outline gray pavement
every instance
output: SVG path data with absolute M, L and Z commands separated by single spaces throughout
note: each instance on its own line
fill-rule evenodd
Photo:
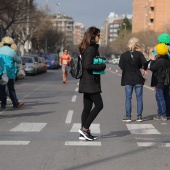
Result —
M 78 80 L 72 79 L 69 74 L 69 79 L 67 84 L 62 84 L 61 70 L 48 70 L 47 73 L 35 76 L 28 76 L 23 80 L 16 82 L 16 90 L 18 98 L 25 103 L 24 107 L 19 109 L 13 109 L 10 101 L 8 101 L 8 105 L 6 110 L 0 110 L 0 170 L 103 170 L 107 169 L 120 170 L 161 170 L 169 170 L 170 166 L 169 156 L 170 150 L 170 122 L 155 121 L 151 118 L 156 112 L 155 92 L 150 86 L 150 74 L 146 76 L 147 80 L 144 89 L 144 106 L 143 117 L 144 121 L 141 123 L 136 123 L 136 107 L 135 94 L 133 97 L 132 123 L 121 122 L 124 115 L 124 87 L 120 87 L 121 73 L 117 65 L 108 64 L 107 67 L 106 75 L 102 75 L 102 95 L 104 103 L 104 108 L 95 120 L 91 127 L 92 133 L 97 135 L 98 139 L 92 142 L 85 141 L 83 142 L 78 140 L 79 134 L 77 132 L 80 126 L 81 113 L 82 109 L 82 94 L 77 93 L 78 84 Z M 118 74 L 115 73 L 118 68 Z

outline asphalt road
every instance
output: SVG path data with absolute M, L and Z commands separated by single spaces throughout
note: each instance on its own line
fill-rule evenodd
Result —
M 146 76 L 147 80 L 144 89 L 144 101 L 143 122 L 140 123 L 136 122 L 136 107 L 135 94 L 133 97 L 132 123 L 121 122 L 124 115 L 124 87 L 120 86 L 121 72 L 117 65 L 107 64 L 106 74 L 101 76 L 102 88 L 102 95 L 104 103 L 104 108 L 92 124 L 91 129 L 92 133 L 97 135 L 98 139 L 92 142 L 86 141 L 79 141 L 79 137 L 78 130 L 80 126 L 81 113 L 82 109 L 82 94 L 78 94 L 78 80 L 72 79 L 70 75 L 67 85 L 62 83 L 61 70 L 48 70 L 48 72 L 37 76 L 28 76 L 23 80 L 19 80 L 15 85 L 18 98 L 25 103 L 24 107 L 17 109 L 13 109 L 9 100 L 6 110 L 0 110 L 0 170 L 137 170 L 170 170 L 170 121 L 165 122 L 152 120 L 152 116 L 157 112 L 154 89 L 150 87 L 150 74 Z M 119 72 L 116 74 L 116 69 Z

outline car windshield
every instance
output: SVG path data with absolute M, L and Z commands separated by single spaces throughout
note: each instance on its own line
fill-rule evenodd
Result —
M 38 57 L 36 56 L 31 56 L 34 57 L 35 61 L 38 62 Z
M 32 58 L 22 58 L 23 63 L 33 63 L 33 62 Z
M 51 60 L 55 60 L 56 56 L 54 55 L 48 55 L 44 57 L 46 58 L 45 59 Z

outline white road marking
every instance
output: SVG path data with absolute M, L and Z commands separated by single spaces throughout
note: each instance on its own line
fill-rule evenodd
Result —
M 167 123 L 160 123 L 163 125 L 167 125 Z
M 79 85 L 79 82 L 76 84 Z
M 74 102 L 76 101 L 77 95 L 75 95 L 73 96 L 71 101 Z
M 67 141 L 66 140 L 65 145 L 78 146 L 101 146 L 101 142 L 87 141 Z
M 75 90 L 77 93 L 79 88 L 78 89 L 78 86 Z
M 154 88 L 148 87 L 150 86 L 143 85 L 144 87 L 149 89 L 153 91 L 154 91 Z
M 154 142 L 137 142 L 137 145 L 141 147 L 148 147 L 156 145 L 156 143 Z
M 132 134 L 162 134 L 156 129 L 155 128 L 152 124 L 126 124 L 126 125 L 128 129 L 131 133 Z
M 69 110 L 67 115 L 65 123 L 71 123 L 73 114 L 73 110 Z
M 0 141 L 0 145 L 28 145 L 30 142 L 31 141 Z
M 141 138 L 139 137 L 134 139 L 139 140 L 143 140 L 156 141 L 160 140 L 162 138 Z
M 160 147 L 170 147 L 170 143 L 162 143 L 148 142 L 137 142 L 138 146 L 143 147 L 149 147 L 153 146 Z
M 27 132 L 38 132 L 42 130 L 47 124 L 48 123 L 28 123 L 22 122 L 24 123 L 20 123 L 19 125 L 9 131 Z
M 109 69 L 107 69 L 107 71 L 117 75 L 121 77 L 123 75 L 119 74 L 115 74 L 117 73 L 113 71 L 109 71 Z M 152 88 L 146 85 L 144 85 L 144 87 L 149 89 L 150 90 L 154 91 L 154 88 Z
M 91 124 L 90 129 L 92 133 L 99 134 L 100 132 L 100 124 Z M 71 132 L 78 132 L 81 127 L 81 124 L 79 123 L 74 123 L 70 131 Z

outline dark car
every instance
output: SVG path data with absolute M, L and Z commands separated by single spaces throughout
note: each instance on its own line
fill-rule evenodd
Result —
M 60 67 L 59 64 L 59 59 L 57 55 L 55 54 L 48 54 L 50 55 L 45 55 L 44 57 L 46 61 L 47 67 L 49 69 L 58 69 Z

